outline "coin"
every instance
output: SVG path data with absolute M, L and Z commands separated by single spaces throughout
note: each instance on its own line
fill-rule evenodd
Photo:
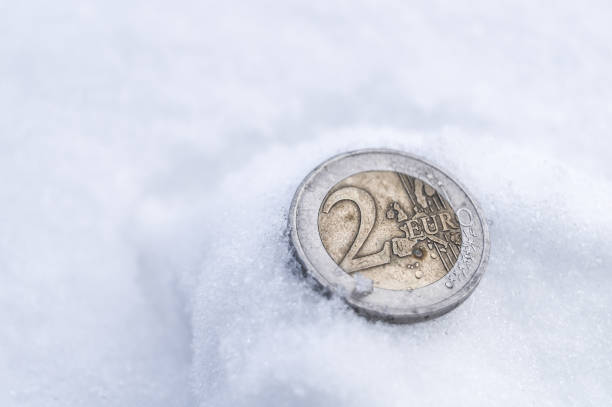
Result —
M 398 323 L 411 322 L 438 316 L 451 310 L 465 300 L 477 286 L 485 270 L 489 249 L 488 228 L 478 205 L 462 186 L 440 169 L 418 158 L 403 152 L 383 149 L 366 149 L 342 154 L 325 161 L 308 175 L 297 189 L 290 208 L 289 225 L 295 255 L 306 273 L 311 276 L 324 288 L 342 297 L 347 303 L 366 316 Z

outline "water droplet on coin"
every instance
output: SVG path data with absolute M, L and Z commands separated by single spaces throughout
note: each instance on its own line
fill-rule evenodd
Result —
M 422 249 L 417 247 L 418 248 L 414 248 L 412 252 L 413 255 L 418 258 L 422 258 L 424 254 L 423 253 Z

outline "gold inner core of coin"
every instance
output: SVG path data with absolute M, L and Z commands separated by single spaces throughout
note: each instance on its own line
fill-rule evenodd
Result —
M 462 240 L 460 226 L 456 215 L 448 202 L 431 186 L 422 180 L 400 173 L 389 171 L 368 171 L 355 174 L 341 181 L 332 188 L 323 201 L 319 212 L 318 225 L 321 240 L 330 257 L 348 274 L 358 273 L 372 280 L 375 287 L 396 290 L 416 289 L 438 281 L 450 271 L 458 259 Z

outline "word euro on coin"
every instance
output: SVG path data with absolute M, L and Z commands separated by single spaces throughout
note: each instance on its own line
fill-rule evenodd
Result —
M 361 150 L 333 157 L 319 166 L 306 177 L 296 192 L 290 209 L 289 226 L 296 257 L 306 272 L 325 288 L 343 297 L 348 304 L 366 316 L 395 322 L 411 322 L 441 315 L 456 307 L 472 293 L 482 276 L 488 259 L 489 243 L 487 225 L 476 202 L 456 181 L 436 167 L 406 153 L 389 150 Z

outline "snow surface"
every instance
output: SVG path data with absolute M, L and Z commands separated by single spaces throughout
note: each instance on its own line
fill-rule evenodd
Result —
M 0 5 L 0 406 L 604 406 L 612 404 L 612 93 L 612 3 L 606 2 L 327 1 L 195 2 L 121 1 L 5 2 Z M 308 171 L 333 154 L 357 147 L 399 148 L 426 157 L 454 174 L 479 200 L 489 220 L 492 245 L 490 264 L 479 288 L 460 308 L 438 319 L 417 325 L 395 326 L 363 320 L 336 299 L 323 298 L 296 275 L 287 247 L 286 216 L 293 192 Z

